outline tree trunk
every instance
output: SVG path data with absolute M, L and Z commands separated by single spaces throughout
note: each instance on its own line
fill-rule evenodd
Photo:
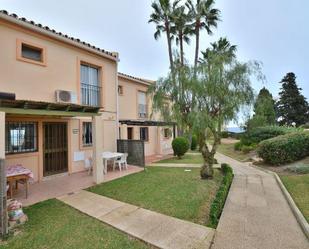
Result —
M 167 39 L 168 47 L 169 58 L 171 71 L 173 72 L 174 70 L 173 56 L 172 51 L 172 44 L 170 34 L 170 28 L 168 20 L 167 20 L 165 22 L 166 35 Z M 166 18 L 167 19 L 167 16 Z
M 199 25 L 200 27 L 200 20 L 196 20 L 196 25 L 195 29 L 196 41 L 195 56 L 194 63 L 195 68 L 196 68 L 198 63 L 199 49 L 199 42 L 200 30 Z
M 184 66 L 184 55 L 183 40 L 183 34 L 181 33 L 179 34 L 180 46 L 180 53 L 181 59 L 180 57 L 181 61 L 181 65 Z
M 214 172 L 213 166 L 214 162 L 214 154 L 208 151 L 209 150 L 202 149 L 202 154 L 204 161 L 204 163 L 200 171 L 201 178 L 204 179 L 209 179 L 213 178 Z M 206 146 L 205 144 L 204 146 Z

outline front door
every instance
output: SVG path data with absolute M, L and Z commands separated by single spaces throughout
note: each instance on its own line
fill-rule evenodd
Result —
M 133 138 L 133 128 L 132 127 L 128 127 L 127 130 L 127 136 L 128 140 L 132 140 Z
M 46 176 L 67 172 L 68 170 L 68 150 L 67 127 L 67 123 L 55 123 L 51 122 L 49 123 L 43 123 L 43 130 L 44 134 L 43 145 L 43 160 L 44 166 L 43 175 Z

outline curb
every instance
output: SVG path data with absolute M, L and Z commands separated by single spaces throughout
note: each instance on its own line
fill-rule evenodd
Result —
M 305 218 L 296 205 L 294 201 L 285 187 L 280 178 L 275 172 L 272 172 L 278 184 L 288 203 L 293 213 L 301 227 L 307 238 L 309 241 L 309 225 Z

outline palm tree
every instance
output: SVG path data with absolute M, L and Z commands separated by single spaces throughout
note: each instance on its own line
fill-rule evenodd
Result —
M 195 5 L 193 2 L 192 4 L 192 0 L 187 0 L 186 4 L 190 11 L 190 15 L 194 17 L 194 31 L 196 40 L 195 57 L 194 62 L 195 68 L 197 65 L 199 56 L 199 52 L 200 32 L 201 30 L 205 29 L 210 36 L 213 33 L 211 28 L 216 28 L 217 26 L 218 21 L 220 21 L 220 10 L 215 8 L 213 8 L 215 3 L 215 0 L 197 0 Z
M 187 11 L 186 7 L 184 6 L 179 6 L 177 5 L 179 1 L 176 1 L 177 4 L 173 6 L 173 13 L 171 17 L 172 22 L 171 31 L 174 36 L 175 36 L 176 40 L 176 45 L 179 45 L 180 51 L 180 60 L 182 67 L 184 64 L 184 42 L 188 44 L 190 43 L 190 39 L 189 37 L 192 33 L 192 27 L 190 23 L 192 21 L 191 17 Z
M 150 16 L 149 23 L 155 23 L 156 27 L 156 32 L 154 33 L 154 37 L 157 41 L 160 38 L 162 33 L 165 32 L 166 34 L 167 41 L 168 45 L 168 50 L 171 70 L 173 71 L 174 66 L 173 64 L 172 43 L 173 36 L 171 33 L 171 17 L 173 9 L 173 5 L 171 4 L 170 0 L 156 0 L 156 1 L 152 3 L 153 12 Z

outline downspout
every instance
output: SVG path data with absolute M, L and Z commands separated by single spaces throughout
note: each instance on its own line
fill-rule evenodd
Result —
M 117 57 L 116 66 L 116 138 L 118 141 L 119 137 L 119 126 L 120 128 L 119 123 L 119 99 L 118 88 L 119 84 L 118 75 L 118 63 L 120 62 L 119 55 L 118 53 L 114 52 L 113 55 L 114 53 Z M 116 142 L 116 149 L 117 147 L 117 140 Z

